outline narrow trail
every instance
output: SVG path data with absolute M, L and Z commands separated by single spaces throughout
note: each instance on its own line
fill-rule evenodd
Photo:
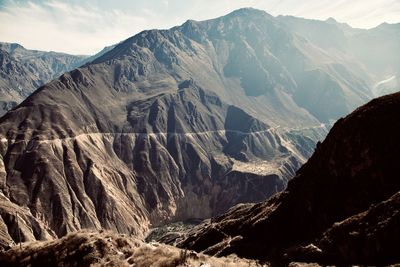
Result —
M 101 135 L 112 136 L 147 136 L 151 137 L 152 136 L 156 137 L 161 136 L 161 137 L 174 136 L 191 137 L 196 136 L 216 134 L 223 135 L 227 133 L 233 133 L 243 135 L 254 135 L 266 133 L 277 133 L 279 130 L 283 132 L 298 131 L 303 131 L 313 129 L 322 129 L 327 131 L 328 124 L 321 124 L 319 125 L 305 127 L 291 128 L 278 126 L 269 128 L 265 130 L 258 131 L 246 132 L 235 130 L 213 130 L 197 132 L 187 132 L 183 133 L 171 132 L 154 132 L 150 133 L 144 132 L 131 132 L 127 133 L 105 132 L 101 132 L 83 133 L 73 136 L 66 137 L 62 138 L 42 139 L 33 139 L 27 140 L 25 139 L 21 140 L 9 139 L 5 137 L 1 137 L 0 142 L 6 143 L 10 141 L 14 143 L 32 141 L 43 143 L 55 141 L 65 141 L 77 139 L 86 136 L 97 136 Z

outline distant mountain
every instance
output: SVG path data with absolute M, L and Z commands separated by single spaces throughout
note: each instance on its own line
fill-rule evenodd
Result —
M 100 52 L 99 52 L 92 56 L 86 58 L 82 61 L 80 66 L 84 66 L 83 65 L 91 62 L 97 58 L 100 57 L 106 53 L 114 49 L 117 44 L 112 45 L 104 47 Z
M 39 87 L 64 73 L 77 67 L 84 63 L 87 56 L 77 56 L 53 52 L 46 52 L 26 49 L 20 45 L 15 43 L 0 43 L 0 116 L 7 111 L 18 104 Z
M 396 245 L 400 240 L 399 228 L 400 210 L 400 181 L 397 176 L 400 170 L 396 155 L 400 147 L 398 122 L 400 118 L 400 93 L 377 98 L 336 123 L 323 143 L 318 145 L 314 154 L 289 183 L 285 191 L 262 203 L 238 205 L 219 217 L 212 219 L 210 223 L 199 227 L 189 234 L 186 240 L 181 241 L 181 246 L 218 255 L 228 255 L 233 253 L 242 257 L 281 262 L 287 261 L 314 262 L 331 265 L 386 265 L 400 262 L 400 256 Z
M 339 23 L 333 19 L 329 19 L 326 21 L 310 20 L 287 16 L 279 16 L 278 19 L 297 34 L 306 38 L 323 49 L 332 56 L 338 56 L 343 58 L 342 62 L 350 69 L 357 72 L 357 77 L 363 77 L 364 80 L 372 90 L 374 97 L 380 96 L 386 94 L 396 92 L 400 90 L 400 55 L 398 52 L 400 48 L 400 23 L 396 24 L 392 24 L 384 23 L 374 28 L 368 30 L 364 29 L 355 29 L 344 23 Z M 381 85 L 389 80 L 392 82 L 382 87 Z M 359 64 L 357 68 L 353 68 L 355 63 Z M 338 69 L 334 71 L 342 71 Z
M 373 81 L 362 61 L 344 52 L 332 53 L 323 45 L 301 35 L 280 20 L 262 11 L 251 9 L 240 9 L 223 17 L 200 22 L 190 20 L 172 29 L 144 31 L 118 44 L 112 49 L 81 67 L 63 75 L 39 88 L 18 107 L 10 111 L 0 119 L 0 176 L 2 224 L 4 235 L 16 240 L 15 209 L 21 215 L 22 240 L 53 238 L 82 228 L 111 229 L 119 232 L 142 236 L 150 226 L 194 218 L 208 218 L 222 213 L 237 203 L 262 201 L 285 188 L 289 180 L 312 153 L 318 140 L 322 140 L 333 122 L 373 97 Z

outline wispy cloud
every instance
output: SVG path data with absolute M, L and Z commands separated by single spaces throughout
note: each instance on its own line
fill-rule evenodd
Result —
M 368 28 L 373 27 L 383 22 L 400 22 L 400 0 L 335 0 L 302 0 L 201 0 L 132 0 L 128 1 L 88 0 L 84 1 L 74 0 L 55 0 L 45 1 L 33 0 L 29 1 L 19 0 L 0 0 L 0 41 L 18 42 L 31 49 L 62 51 L 77 54 L 92 54 L 100 50 L 105 46 L 118 42 L 142 30 L 152 28 L 168 28 L 181 23 L 188 19 L 201 20 L 220 16 L 241 7 L 253 7 L 265 10 L 273 15 L 291 15 L 309 18 L 322 19 L 333 17 L 342 22 L 346 22 L 355 27 Z
M 1 41 L 18 42 L 23 44 L 30 48 L 45 50 L 61 51 L 70 53 L 81 54 L 92 54 L 100 50 L 106 45 L 112 44 L 120 41 L 128 37 L 145 28 L 160 26 L 156 18 L 153 22 L 149 14 L 135 15 L 127 14 L 119 9 L 101 10 L 94 6 L 79 6 L 75 4 L 66 4 L 60 1 L 51 1 L 39 4 L 32 2 L 21 3 L 15 2 L 11 2 L 0 10 L 0 35 Z

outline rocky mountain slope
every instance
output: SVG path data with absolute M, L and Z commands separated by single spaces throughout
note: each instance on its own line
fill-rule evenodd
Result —
M 336 123 L 323 143 L 318 145 L 314 154 L 289 183 L 286 190 L 267 201 L 256 204 L 243 204 L 230 209 L 225 215 L 212 219 L 210 223 L 197 227 L 186 240 L 181 241 L 180 246 L 217 255 L 227 255 L 234 253 L 242 257 L 274 261 L 299 261 L 346 265 L 351 264 L 384 265 L 399 262 L 400 259 L 396 245 L 399 241 L 399 200 L 400 182 L 398 175 L 400 168 L 395 155 L 400 147 L 398 122 L 400 118 L 400 93 L 377 98 Z
M 15 43 L 0 43 L 0 115 L 2 115 L 8 110 L 14 107 L 32 93 L 37 88 L 66 72 L 75 68 L 85 63 L 86 56 L 77 56 L 53 52 L 46 52 L 26 49 L 20 45 Z
M 124 233 L 142 236 L 149 226 L 193 218 L 208 218 L 222 213 L 237 203 L 261 201 L 284 189 L 288 181 L 313 152 L 316 142 L 324 137 L 331 122 L 372 97 L 373 93 L 362 72 L 363 64 L 351 60 L 342 54 L 330 54 L 321 47 L 293 31 L 277 19 L 260 10 L 242 9 L 220 18 L 201 22 L 190 21 L 169 30 L 144 31 L 118 44 L 114 48 L 82 67 L 74 70 L 39 88 L 17 108 L 9 112 L 0 119 L 0 209 L 3 240 L 18 240 L 18 227 L 22 233 L 22 240 L 54 238 L 82 228 L 109 229 Z M 20 223 L 16 226 L 16 216 Z

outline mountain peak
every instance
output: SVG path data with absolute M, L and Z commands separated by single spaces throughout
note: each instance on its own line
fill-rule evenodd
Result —
M 225 16 L 265 16 L 265 15 L 273 17 L 271 15 L 266 12 L 262 10 L 249 7 L 245 7 L 247 8 L 241 8 L 233 11 L 227 15 Z
M 10 53 L 15 50 L 18 49 L 26 49 L 23 46 L 17 43 L 0 42 L 0 49 L 5 50 Z
M 390 23 L 384 22 L 380 24 L 374 29 L 383 29 L 392 30 L 396 30 L 400 29 L 400 23 Z
M 326 23 L 332 24 L 336 24 L 339 22 L 337 20 L 332 17 L 330 17 L 324 21 L 328 22 Z

